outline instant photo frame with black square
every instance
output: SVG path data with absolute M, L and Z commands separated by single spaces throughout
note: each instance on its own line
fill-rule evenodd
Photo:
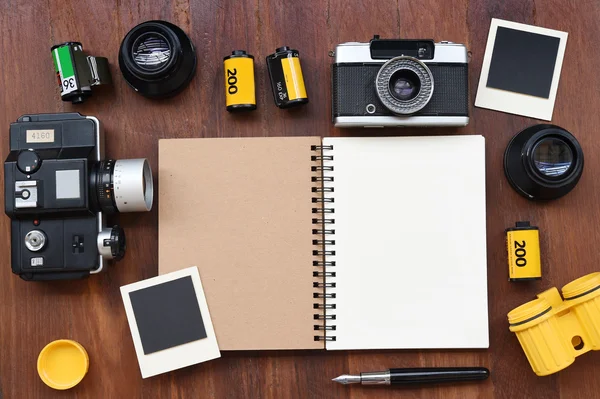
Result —
M 142 376 L 145 378 L 220 357 L 220 353 L 197 268 L 195 266 L 121 287 L 121 292 Z
M 475 106 L 545 120 L 551 121 L 565 50 L 568 33 L 524 24 L 496 19 L 492 19 L 476 98 Z

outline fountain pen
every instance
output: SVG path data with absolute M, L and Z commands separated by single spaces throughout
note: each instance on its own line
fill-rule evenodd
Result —
M 487 379 L 490 373 L 488 369 L 483 367 L 472 367 L 440 368 L 436 367 L 434 368 L 396 368 L 385 371 L 377 372 L 365 372 L 358 375 L 342 375 L 331 380 L 345 385 L 359 383 L 365 385 L 385 385 L 408 384 L 431 384 L 483 380 Z

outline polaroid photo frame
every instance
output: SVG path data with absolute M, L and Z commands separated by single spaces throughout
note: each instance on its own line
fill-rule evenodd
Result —
M 194 266 L 171 273 L 141 281 L 121 287 L 121 293 L 142 377 L 145 378 L 221 357 L 197 267 Z
M 491 22 L 476 98 L 475 106 L 549 121 L 551 120 L 565 51 L 568 33 L 494 18 Z M 509 79 L 510 75 L 515 79 Z

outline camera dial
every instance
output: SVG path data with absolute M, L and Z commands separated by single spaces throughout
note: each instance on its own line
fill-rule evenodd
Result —
M 47 241 L 46 236 L 41 230 L 32 230 L 26 234 L 25 239 L 25 245 L 28 250 L 33 252 L 37 252 L 43 249 Z
M 434 86 L 433 75 L 427 66 L 422 62 L 416 58 L 405 56 L 401 56 L 390 59 L 380 69 L 377 75 L 375 83 L 377 94 L 382 104 L 392 112 L 401 115 L 408 115 L 419 111 L 428 104 L 433 94 Z
M 102 229 L 97 238 L 97 245 L 99 253 L 104 259 L 111 259 L 117 261 L 122 259 L 126 250 L 126 240 L 124 230 L 119 226 L 116 225 L 111 228 Z

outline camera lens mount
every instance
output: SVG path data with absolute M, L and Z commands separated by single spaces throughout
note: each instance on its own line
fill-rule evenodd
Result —
M 401 115 L 408 115 L 417 112 L 426 106 L 433 95 L 434 85 L 433 75 L 427 66 L 422 62 L 416 58 L 405 56 L 401 56 L 390 59 L 380 69 L 376 78 L 375 83 L 377 94 L 382 104 L 392 112 Z
M 511 185 L 518 193 L 531 200 L 547 200 L 559 198 L 572 190 L 580 179 L 583 171 L 584 161 L 583 152 L 580 145 L 574 136 L 563 128 L 548 124 L 539 124 L 525 129 L 513 137 L 509 143 L 504 155 L 504 168 L 507 179 Z
M 119 63 L 120 69 L 127 83 L 135 90 L 142 95 L 149 98 L 164 98 L 172 96 L 179 92 L 191 81 L 196 69 L 197 60 L 193 44 L 183 30 L 171 23 L 157 20 L 144 22 L 133 28 L 123 39 L 119 52 Z

